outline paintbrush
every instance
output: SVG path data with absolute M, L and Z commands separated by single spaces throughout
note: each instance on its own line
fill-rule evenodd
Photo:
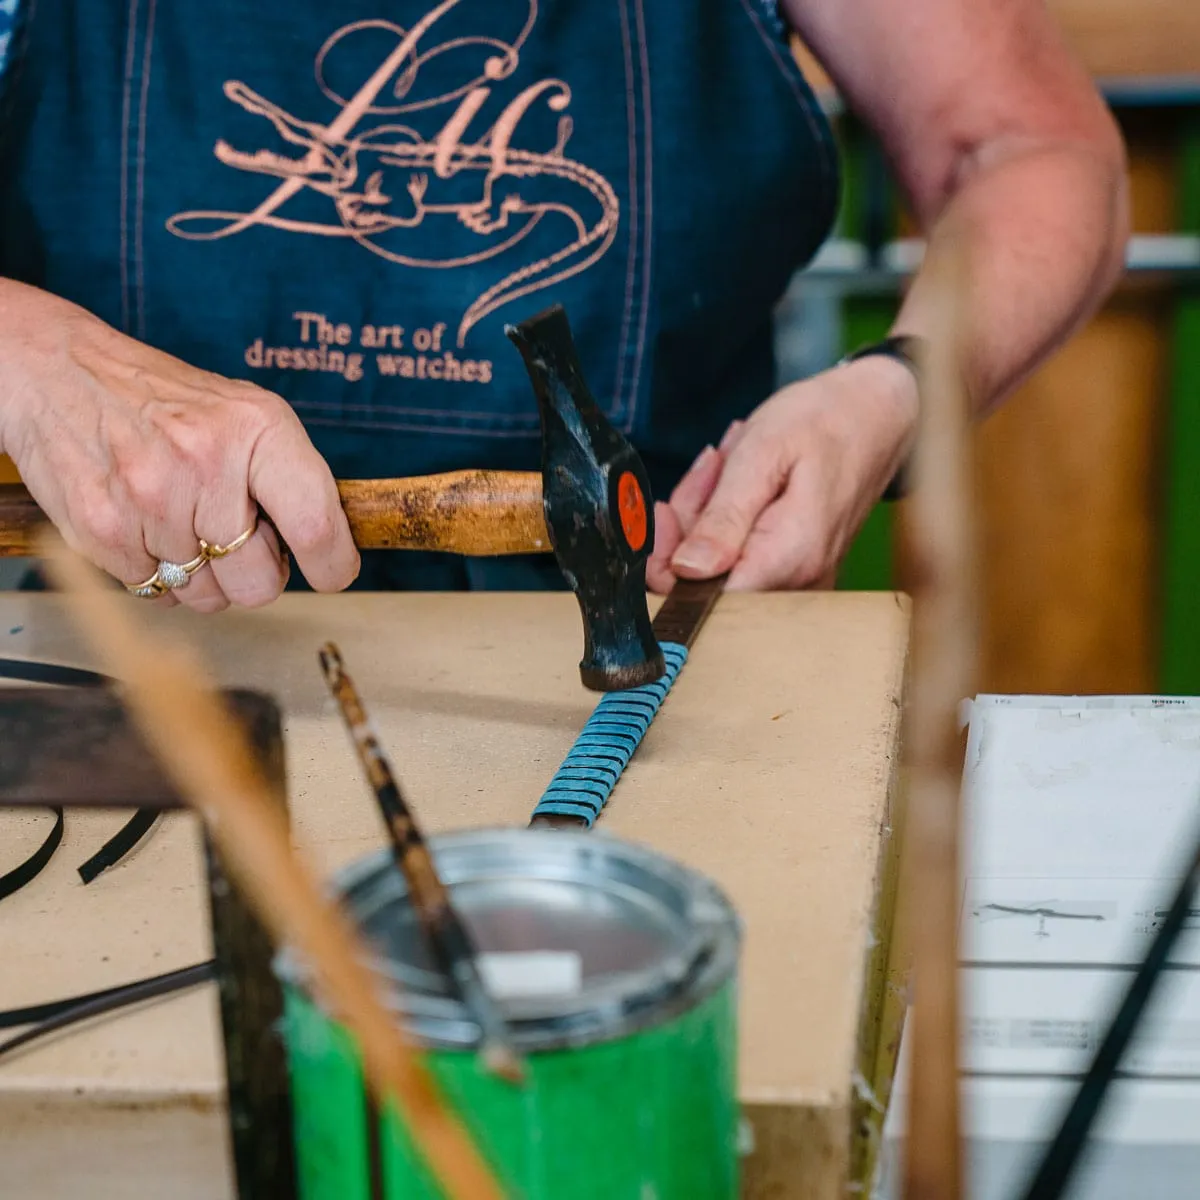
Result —
M 904 861 L 905 924 L 912 951 L 911 1065 L 904 1189 L 905 1200 L 956 1200 L 964 1193 L 959 1100 L 959 1016 L 957 926 L 960 898 L 959 844 L 962 748 L 957 706 L 971 694 L 976 660 L 976 609 L 972 527 L 973 505 L 968 476 L 968 410 L 961 378 L 960 344 L 966 277 L 960 251 L 952 244 L 931 261 L 935 331 L 919 364 L 921 413 L 913 459 L 914 488 L 909 501 L 913 574 L 912 672 L 905 715 L 907 773 Z
M 406 881 L 413 906 L 425 932 L 427 942 L 444 971 L 450 976 L 483 1035 L 481 1054 L 487 1069 L 515 1083 L 524 1080 L 523 1060 L 513 1046 L 503 1016 L 484 985 L 478 967 L 478 955 L 469 932 L 454 907 L 448 891 L 439 876 L 427 844 L 401 792 L 355 686 L 345 670 L 339 649 L 329 642 L 319 651 L 319 658 L 328 686 L 336 699 L 387 828 L 397 864 Z
M 119 689 L 132 717 L 182 797 L 202 815 L 230 871 L 277 942 L 292 944 L 312 967 L 317 987 L 356 1040 L 366 1080 L 378 1098 L 396 1102 L 417 1148 L 446 1194 L 459 1200 L 501 1200 L 504 1194 L 459 1118 L 447 1107 L 433 1078 L 381 1001 L 375 977 L 367 970 L 368 951 L 354 925 L 322 893 L 313 875 L 292 850 L 285 816 L 278 809 L 244 735 L 231 718 L 194 655 L 135 621 L 128 597 L 102 584 L 97 573 L 51 535 L 42 539 L 41 554 L 57 587 L 67 594 L 69 614 L 112 675 L 123 681 Z

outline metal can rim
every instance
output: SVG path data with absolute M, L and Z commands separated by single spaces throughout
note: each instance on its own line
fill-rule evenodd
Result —
M 514 1042 L 526 1053 L 580 1046 L 617 1039 L 666 1022 L 696 1006 L 736 975 L 741 945 L 741 923 L 728 897 L 711 879 L 649 847 L 599 831 L 542 830 L 507 827 L 463 830 L 430 837 L 430 849 L 450 892 L 464 880 L 464 864 L 490 862 L 493 870 L 503 865 L 514 844 L 520 843 L 523 868 L 541 867 L 539 878 L 551 877 L 575 864 L 628 870 L 632 876 L 657 881 L 685 906 L 680 914 L 691 930 L 685 944 L 651 969 L 630 972 L 623 984 L 588 988 L 577 1001 L 554 1012 L 545 1004 L 503 1003 Z M 403 974 L 374 955 L 369 965 L 383 983 L 386 1001 L 412 1038 L 427 1049 L 468 1051 L 477 1045 L 481 1033 L 456 997 L 418 992 L 403 983 Z M 350 918 L 360 924 L 387 903 L 403 902 L 407 889 L 386 848 L 357 859 L 331 876 L 326 893 L 347 907 Z M 324 1008 L 311 989 L 311 973 L 296 953 L 286 946 L 275 956 L 275 971 L 280 980 Z

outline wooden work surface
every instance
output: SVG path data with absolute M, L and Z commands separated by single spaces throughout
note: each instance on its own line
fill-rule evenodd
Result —
M 725 597 L 601 821 L 607 831 L 650 844 L 709 874 L 728 890 L 746 925 L 741 997 L 741 1092 L 755 1123 L 758 1146 L 747 1163 L 748 1195 L 834 1197 L 845 1182 L 853 1082 L 878 996 L 868 962 L 886 842 L 908 618 L 907 604 L 892 595 L 825 594 Z M 269 689 L 285 705 L 291 810 L 298 842 L 322 872 L 337 868 L 381 843 L 379 820 L 315 662 L 320 643 L 335 638 L 375 717 L 414 805 L 430 831 L 524 822 L 595 701 L 577 682 L 582 630 L 572 596 L 427 595 L 288 597 L 268 610 L 199 620 L 181 611 L 145 615 L 198 641 L 221 682 Z M 76 1195 L 222 1198 L 232 1194 L 223 1156 L 222 1086 L 215 999 L 211 985 L 68 1033 L 0 1062 L 0 1193 L 8 1200 Z M 0 905 L 0 1009 L 57 998 L 197 962 L 210 954 L 195 818 L 175 813 L 130 858 L 85 888 L 74 871 L 126 814 L 69 813 L 65 841 L 42 877 Z M 89 665 L 49 596 L 0 599 L 0 654 Z M 22 859 L 47 832 L 49 815 L 0 810 L 0 871 Z

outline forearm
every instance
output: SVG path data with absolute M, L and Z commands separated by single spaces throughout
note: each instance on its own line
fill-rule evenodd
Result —
M 962 327 L 964 383 L 980 415 L 998 404 L 1098 308 L 1119 278 L 1128 231 L 1128 206 L 1123 157 L 1118 147 L 1070 144 L 1013 150 L 971 171 L 930 225 L 927 261 L 954 238 L 965 258 L 968 293 Z M 895 321 L 895 333 L 933 334 L 930 272 L 917 272 Z

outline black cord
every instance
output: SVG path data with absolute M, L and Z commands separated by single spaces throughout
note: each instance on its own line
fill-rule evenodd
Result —
M 1181 881 L 1167 913 L 1127 991 L 1059 1128 L 1022 1195 L 1023 1200 L 1061 1200 L 1087 1141 L 1090 1130 L 1100 1110 L 1110 1083 L 1117 1075 L 1120 1062 L 1135 1031 L 1178 937 L 1185 926 L 1200 880 L 1200 844 L 1198 840 L 1186 873 Z
M 72 687 L 112 687 L 116 681 L 109 676 L 87 669 L 28 660 L 0 658 L 0 677 L 38 684 Z M 158 810 L 143 808 L 137 811 L 96 853 L 77 869 L 84 885 L 89 884 L 104 871 L 124 858 L 153 828 L 159 815 Z M 61 810 L 56 808 L 59 820 L 41 847 L 27 860 L 0 878 L 0 900 L 10 895 L 32 881 L 48 863 L 63 837 L 63 816 Z
M 211 980 L 215 975 L 215 962 L 209 961 L 119 986 L 43 1004 L 0 1012 L 0 1028 L 36 1022 L 32 1027 L 0 1044 L 0 1058 L 52 1033 L 91 1018 L 109 1013 L 131 1005 L 164 996 Z
M 55 814 L 56 819 L 49 833 L 40 846 L 23 862 L 0 877 L 0 900 L 7 898 L 31 882 L 46 866 L 61 843 L 65 826 L 64 810 L 59 806 L 51 810 Z
M 25 660 L 2 658 L 0 662 L 0 677 L 27 682 L 60 686 L 93 687 L 111 686 L 115 681 L 109 677 L 91 670 L 56 664 Z
M 211 961 L 107 989 L 27 1007 L 0 1011 L 0 1029 L 31 1025 L 32 1027 L 0 1044 L 0 1057 L 76 1023 L 202 983 L 214 977 L 215 964 Z M 0 677 L 30 683 L 72 687 L 111 687 L 116 681 L 105 675 L 81 668 L 25 660 L 0 658 Z M 78 871 L 85 885 L 126 855 L 155 826 L 160 811 L 150 808 L 140 808 Z M 56 823 L 40 847 L 17 867 L 0 876 L 0 901 L 30 883 L 44 869 L 64 838 L 64 809 L 55 807 Z
M 92 882 L 96 877 L 126 856 L 151 830 L 161 815 L 161 811 L 151 808 L 140 808 L 133 815 L 93 856 L 77 868 L 81 880 L 86 885 Z

